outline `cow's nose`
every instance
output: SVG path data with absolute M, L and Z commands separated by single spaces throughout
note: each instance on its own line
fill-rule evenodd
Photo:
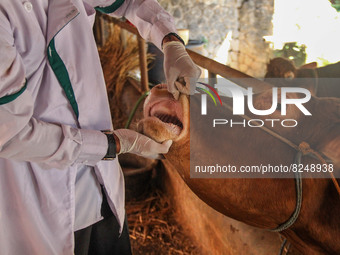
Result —
M 172 94 L 168 92 L 167 87 L 167 85 L 165 84 L 159 84 L 152 88 L 153 89 L 149 92 L 151 92 L 152 97 L 168 97 L 172 96 Z
M 167 89 L 167 84 L 159 84 L 154 87 L 156 89 Z

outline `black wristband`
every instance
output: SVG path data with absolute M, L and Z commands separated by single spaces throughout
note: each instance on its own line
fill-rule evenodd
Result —
M 185 43 L 183 39 L 177 34 L 173 32 L 169 33 L 168 34 L 164 36 L 163 41 L 165 37 L 173 35 L 174 36 L 178 39 L 179 39 L 181 43 L 185 46 Z M 162 42 L 162 46 L 163 48 L 163 44 Z
M 112 160 L 116 158 L 116 142 L 114 136 L 112 132 L 105 132 L 103 133 L 107 136 L 108 144 L 108 149 L 106 154 L 103 159 L 104 160 Z

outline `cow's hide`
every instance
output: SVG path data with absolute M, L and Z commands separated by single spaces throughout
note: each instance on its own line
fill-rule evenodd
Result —
M 225 215 L 253 226 L 265 229 L 273 229 L 288 219 L 294 210 L 296 202 L 296 196 L 294 179 L 198 179 L 190 178 L 190 146 L 201 147 L 203 153 L 195 155 L 200 158 L 210 160 L 211 155 L 218 157 L 224 157 L 226 161 L 237 166 L 264 163 L 269 161 L 274 165 L 280 163 L 290 164 L 297 151 L 259 129 L 237 127 L 230 129 L 221 137 L 203 135 L 190 126 L 189 100 L 187 96 L 181 95 L 179 101 L 175 101 L 167 91 L 166 86 L 162 85 L 153 89 L 144 107 L 144 119 L 140 122 L 139 130 L 156 140 L 160 142 L 171 138 L 174 142 L 166 157 L 194 193 L 210 206 Z M 335 188 L 330 179 L 326 178 L 321 179 L 305 178 L 303 182 L 303 201 L 300 214 L 294 225 L 281 233 L 303 254 L 340 254 L 340 200 Z M 306 141 L 316 150 L 333 160 L 335 171 L 339 171 L 340 157 L 340 102 L 336 99 L 323 99 L 313 98 L 306 104 L 306 108 L 312 112 L 313 116 L 305 116 L 293 105 L 288 105 L 286 119 L 298 119 L 299 125 L 293 129 L 289 129 L 278 126 L 273 129 L 278 133 L 297 144 Z M 253 100 L 255 109 L 270 109 L 272 96 L 271 92 L 266 91 L 255 96 Z M 268 116 L 262 116 L 258 118 L 282 119 L 279 109 Z M 316 164 L 321 162 L 309 157 L 304 157 L 303 163 Z M 232 113 L 224 113 L 225 119 L 232 118 Z M 191 97 L 190 104 L 201 104 Z M 299 95 L 290 94 L 293 99 Z M 221 139 L 227 142 L 221 143 Z

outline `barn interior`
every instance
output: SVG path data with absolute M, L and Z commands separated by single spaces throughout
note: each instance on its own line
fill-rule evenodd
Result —
M 283 57 L 293 62 L 296 68 L 312 63 L 314 67 L 321 68 L 340 61 L 340 0 L 208 0 L 159 0 L 160 4 L 173 15 L 180 34 L 187 42 L 186 47 L 194 62 L 202 68 L 202 78 L 213 78 L 247 77 L 264 78 L 269 61 L 276 57 Z M 172 165 L 165 160 L 150 160 L 129 154 L 118 156 L 125 176 L 126 190 L 126 206 L 129 224 L 130 237 L 134 254 L 276 254 L 280 249 L 282 238 L 277 234 L 251 227 L 226 217 L 206 205 L 189 189 Z M 150 88 L 165 81 L 162 62 L 162 53 L 153 45 L 142 39 L 135 28 L 126 20 L 109 17 L 98 13 L 94 28 L 94 32 L 100 55 L 107 87 L 114 128 L 129 128 L 137 130 L 137 123 L 143 116 L 143 102 Z M 300 254 L 292 248 L 289 254 Z

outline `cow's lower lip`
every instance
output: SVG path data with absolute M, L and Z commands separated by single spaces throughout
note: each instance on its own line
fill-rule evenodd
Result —
M 146 121 L 150 121 L 155 123 L 159 123 L 159 125 L 160 125 L 175 137 L 180 135 L 183 129 L 183 126 L 181 122 L 179 123 L 181 124 L 175 124 L 170 122 L 166 122 L 160 118 L 155 116 L 152 116 L 145 119 Z M 168 116 L 168 118 L 171 118 L 171 116 Z
M 166 129 L 171 133 L 177 136 L 181 133 L 183 129 L 182 114 L 181 105 L 177 102 L 166 100 L 159 102 L 151 107 L 149 111 L 149 118 L 152 118 L 154 121 L 161 122 L 162 126 Z
M 152 138 L 158 142 L 162 142 L 169 139 L 174 140 L 178 139 L 183 132 L 184 128 L 183 117 L 183 111 L 181 102 L 167 97 L 163 98 L 154 98 L 150 101 L 146 103 L 144 111 L 145 118 L 139 122 L 138 126 L 138 130 L 148 136 Z

